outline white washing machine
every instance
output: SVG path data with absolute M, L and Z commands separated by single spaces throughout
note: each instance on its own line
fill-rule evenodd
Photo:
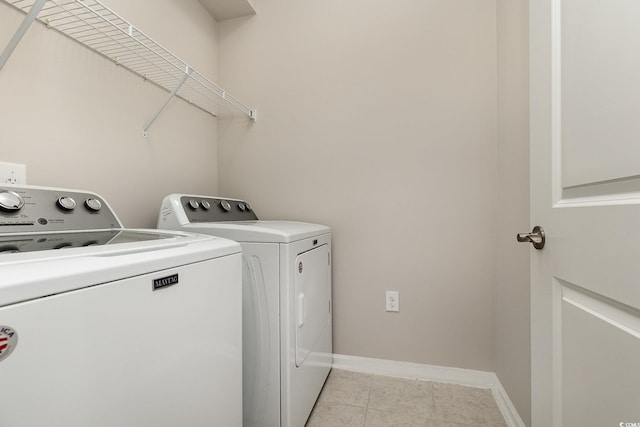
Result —
M 242 426 L 241 248 L 238 243 L 225 239 L 179 232 L 125 229 L 105 200 L 96 194 L 83 191 L 37 187 L 0 187 L 0 418 L 1 427 L 111 427 Z
M 304 427 L 332 365 L 331 253 L 331 230 L 326 226 L 300 222 L 259 220 L 246 201 L 194 195 L 172 194 L 163 199 L 158 221 L 158 228 L 188 231 L 224 237 L 240 242 L 243 254 L 243 359 L 244 427 Z

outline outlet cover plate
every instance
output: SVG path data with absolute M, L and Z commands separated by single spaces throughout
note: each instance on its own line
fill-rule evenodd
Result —
M 26 166 L 23 164 L 19 164 L 3 162 L 0 162 L 0 184 L 11 184 L 26 185 Z
M 399 292 L 397 291 L 386 291 L 386 311 L 391 312 L 399 312 Z

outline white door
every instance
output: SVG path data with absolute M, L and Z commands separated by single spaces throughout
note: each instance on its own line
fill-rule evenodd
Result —
M 532 249 L 532 422 L 534 427 L 640 426 L 640 0 L 530 0 L 530 49 L 532 176 L 532 225 L 540 225 L 546 230 L 546 246 L 541 250 Z

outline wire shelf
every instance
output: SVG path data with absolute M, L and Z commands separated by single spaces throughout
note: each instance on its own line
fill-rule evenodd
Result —
M 96 52 L 171 93 L 169 100 L 174 95 L 215 116 L 223 109 L 232 112 L 240 112 L 255 120 L 256 112 L 180 59 L 98 0 L 47 0 L 36 15 L 37 20 L 86 46 Z M 38 0 L 0 0 L 28 14 Z M 156 119 L 156 114 L 147 127 Z

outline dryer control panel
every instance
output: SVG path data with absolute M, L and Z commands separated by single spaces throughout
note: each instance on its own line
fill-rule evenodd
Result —
M 27 186 L 7 186 L 0 188 L 0 233 L 30 233 L 69 230 L 89 230 L 122 228 L 122 225 L 105 201 L 97 194 L 72 190 Z
M 242 221 L 247 221 L 258 220 L 257 216 L 247 201 L 240 200 L 194 196 L 182 196 L 180 199 L 181 205 L 190 223 L 201 222 Z

